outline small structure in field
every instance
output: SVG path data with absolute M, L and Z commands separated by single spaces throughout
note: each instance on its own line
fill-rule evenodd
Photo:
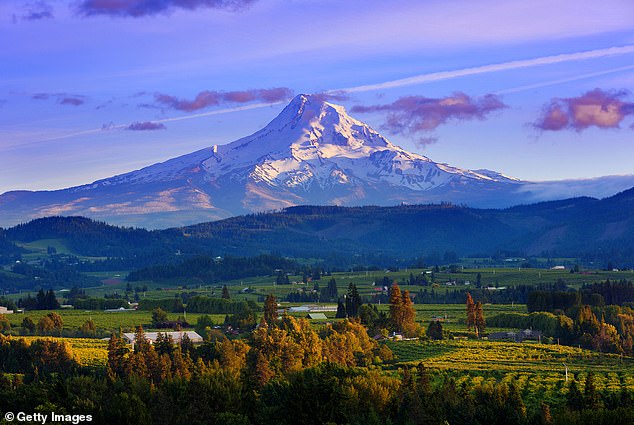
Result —
M 310 313 L 305 316 L 305 318 L 311 320 L 326 320 L 328 319 L 326 315 L 322 313 Z

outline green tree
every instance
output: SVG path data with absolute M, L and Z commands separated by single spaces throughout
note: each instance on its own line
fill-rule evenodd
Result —
M 354 283 L 350 283 L 348 288 L 348 292 L 345 300 L 346 302 L 346 310 L 348 317 L 358 317 L 359 313 L 359 309 L 362 304 L 356 285 Z
M 230 295 L 227 285 L 224 285 L 222 291 L 222 296 L 220 296 L 224 299 L 229 299 L 231 298 Z
M 32 333 L 35 331 L 36 325 L 31 318 L 27 316 L 22 320 L 22 325 L 20 325 L 30 333 Z
M 156 307 L 152 312 L 152 326 L 156 327 L 168 321 L 168 316 L 166 312 L 159 307 Z
M 276 278 L 276 284 L 281 285 L 285 285 L 290 284 L 290 282 L 287 274 L 282 270 L 280 270 Z
M 208 315 L 203 315 L 198 317 L 195 328 L 196 332 L 201 335 L 204 339 L 208 339 L 209 336 L 213 328 L 214 324 L 212 318 Z
M 429 324 L 427 331 L 427 336 L 432 339 L 437 340 L 442 340 L 443 338 L 443 332 L 442 325 L 440 321 L 432 320 Z
M 337 309 L 335 318 L 346 318 L 347 316 L 346 306 L 341 297 L 338 301 Z
M 589 371 L 586 377 L 584 388 L 584 396 L 585 408 L 592 410 L 600 409 L 601 403 L 600 395 L 596 389 L 596 385 L 594 381 L 594 373 L 591 371 Z

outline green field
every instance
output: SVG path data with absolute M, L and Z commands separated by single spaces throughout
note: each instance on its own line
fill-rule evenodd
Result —
M 137 326 L 142 325 L 146 330 L 151 329 L 151 317 L 152 315 L 150 311 L 124 311 L 118 312 L 96 311 L 70 310 L 56 310 L 54 311 L 62 316 L 64 323 L 64 329 L 69 330 L 76 330 L 88 320 L 93 319 L 98 331 L 105 331 L 109 332 L 116 331 L 121 327 L 125 331 L 133 331 Z M 30 311 L 23 314 L 15 314 L 7 316 L 13 328 L 21 326 L 22 320 L 28 316 L 36 323 L 44 316 L 51 311 Z M 198 318 L 203 314 L 196 314 L 186 313 L 188 323 L 194 325 Z M 222 324 L 226 315 L 215 314 L 210 314 L 214 323 Z M 183 314 L 172 313 L 168 313 L 168 320 L 175 320 Z
M 331 278 L 335 278 L 340 294 L 346 293 L 349 283 L 354 283 L 362 296 L 370 296 L 379 292 L 384 277 L 399 284 L 402 290 L 408 289 L 413 294 L 425 289 L 443 293 L 447 291 L 469 289 L 474 287 L 479 272 L 481 276 L 481 282 L 484 287 L 509 287 L 520 285 L 554 284 L 560 279 L 572 287 L 578 288 L 585 284 L 609 280 L 634 280 L 634 271 L 582 271 L 578 273 L 571 273 L 567 270 L 507 268 L 466 268 L 455 273 L 449 273 L 447 269 L 434 274 L 434 286 L 431 282 L 428 286 L 406 285 L 411 273 L 414 277 L 424 275 L 431 280 L 431 269 L 406 269 L 395 272 L 379 271 L 357 272 L 336 272 L 329 276 L 324 276 L 319 280 L 303 284 L 301 275 L 289 275 L 289 281 L 301 283 L 292 285 L 274 285 L 276 276 L 269 276 L 211 283 L 185 279 L 171 280 L 159 283 L 146 281 L 130 283 L 133 288 L 147 286 L 149 290 L 143 296 L 149 298 L 169 298 L 182 292 L 193 292 L 210 296 L 219 296 L 223 285 L 227 285 L 232 295 L 240 298 L 256 300 L 271 293 L 280 299 L 292 292 L 304 290 L 312 290 L 315 284 L 323 289 Z M 105 293 L 125 292 L 126 282 L 118 284 L 86 289 L 90 296 L 101 296 Z M 125 277 L 125 271 L 98 274 L 103 279 Z M 247 287 L 255 291 L 246 295 L 240 292 Z

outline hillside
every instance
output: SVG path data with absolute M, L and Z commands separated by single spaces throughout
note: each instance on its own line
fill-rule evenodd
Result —
M 291 207 L 275 212 L 242 216 L 180 228 L 149 232 L 141 229 L 121 228 L 83 218 L 54 218 L 40 219 L 6 230 L 5 248 L 10 252 L 16 248 L 13 242 L 18 243 L 49 239 L 61 239 L 75 254 L 116 258 L 132 267 L 182 260 L 179 256 L 212 255 L 249 256 L 268 253 L 300 258 L 326 259 L 345 263 L 380 264 L 390 258 L 409 259 L 442 255 L 447 252 L 462 256 L 490 256 L 500 252 L 529 256 L 571 256 L 600 261 L 609 259 L 619 263 L 632 264 L 634 259 L 634 218 L 631 213 L 634 202 L 634 188 L 606 199 L 578 198 L 521 206 L 500 210 L 471 208 L 446 204 L 434 205 L 406 205 L 395 207 L 357 207 L 307 206 Z

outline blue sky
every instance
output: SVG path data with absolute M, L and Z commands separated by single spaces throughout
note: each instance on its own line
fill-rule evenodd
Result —
M 353 115 L 385 134 L 392 142 L 441 162 L 472 169 L 487 168 L 527 180 L 545 180 L 634 173 L 634 9 L 629 0 L 581 1 L 446 1 L 174 0 L 1 1 L 0 12 L 0 192 L 18 189 L 52 189 L 87 183 L 216 144 L 224 144 L 255 131 L 274 117 L 292 94 L 325 92 L 337 98 Z

